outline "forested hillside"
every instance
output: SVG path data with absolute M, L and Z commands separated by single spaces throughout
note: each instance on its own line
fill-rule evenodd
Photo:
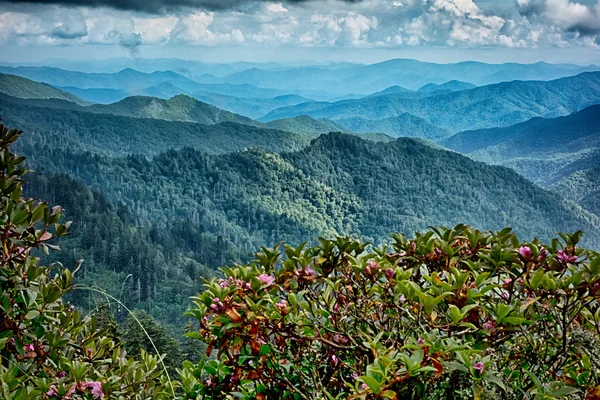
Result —
M 404 113 L 396 117 L 392 117 L 381 119 L 367 119 L 359 117 L 347 118 L 336 121 L 336 123 L 351 131 L 364 133 L 371 132 L 377 132 L 384 133 L 393 137 L 407 137 L 422 138 L 435 141 L 439 141 L 453 134 L 449 131 L 438 127 L 421 118 L 415 116 L 409 113 Z
M 576 202 L 587 210 L 600 216 L 600 167 L 579 171 L 558 181 L 550 187 L 551 190 L 563 196 Z
M 441 142 L 444 146 L 468 155 L 477 160 L 510 167 L 541 186 L 547 186 L 578 171 L 587 169 L 600 165 L 600 105 L 594 105 L 576 113 L 563 117 L 547 119 L 537 118 L 509 127 L 461 132 Z
M 146 309 L 168 326 L 170 331 L 180 333 L 185 320 L 182 316 L 189 298 L 199 290 L 199 277 L 211 277 L 220 261 L 230 262 L 244 258 L 240 254 L 228 253 L 225 246 L 214 237 L 204 235 L 193 227 L 185 227 L 182 223 L 158 227 L 146 221 L 142 224 L 138 216 L 120 202 L 111 203 L 103 193 L 89 190 L 84 183 L 65 175 L 38 172 L 27 176 L 24 196 L 43 199 L 50 204 L 63 206 L 65 220 L 73 221 L 72 227 L 74 234 L 63 238 L 59 241 L 62 251 L 52 253 L 46 261 L 59 261 L 66 265 L 76 265 L 78 260 L 84 260 L 78 280 L 80 284 L 103 288 L 111 295 L 129 306 Z M 92 292 L 78 291 L 70 295 L 70 300 L 84 309 L 93 310 L 98 299 Z M 126 315 L 123 309 L 118 318 L 122 320 Z
M 68 149 L 43 150 L 49 156 L 40 158 L 41 148 L 22 147 L 35 163 L 54 171 L 72 174 L 105 193 L 112 201 L 123 202 L 144 221 L 164 225 L 180 218 L 214 236 L 219 235 L 243 251 L 252 252 L 259 243 L 276 243 L 280 238 L 295 243 L 310 239 L 316 235 L 359 234 L 365 238 L 380 240 L 390 231 L 419 231 L 432 224 L 454 225 L 461 220 L 486 229 L 510 225 L 523 236 L 549 237 L 557 231 L 576 227 L 585 228 L 589 243 L 598 243 L 598 222 L 596 218 L 550 193 L 538 188 L 509 169 L 487 166 L 455 153 L 435 149 L 418 141 L 402 139 L 389 143 L 374 143 L 346 134 L 328 134 L 314 140 L 306 149 L 279 155 L 257 149 L 218 156 L 210 156 L 191 149 L 162 153 L 150 160 L 144 156 L 112 157 L 74 152 Z
M 177 95 L 166 100 L 154 97 L 140 96 L 136 96 L 128 97 L 116 103 L 105 105 L 94 105 L 87 107 L 85 111 L 97 113 L 119 115 L 140 118 L 146 118 L 161 119 L 171 121 L 194 122 L 204 124 L 214 124 L 222 122 L 233 122 L 250 125 L 260 125 L 249 118 L 229 112 L 199 101 L 191 97 L 184 95 Z
M 207 153 L 220 153 L 240 150 L 250 146 L 262 147 L 277 151 L 297 149 L 306 144 L 308 139 L 292 133 L 227 122 L 212 125 L 144 118 L 135 118 L 71 110 L 73 103 L 60 103 L 66 109 L 58 109 L 56 101 L 50 108 L 42 101 L 28 101 L 2 96 L 0 100 L 0 115 L 5 123 L 14 126 L 18 126 L 27 131 L 19 145 L 39 147 L 39 156 L 49 156 L 43 149 L 50 150 L 56 147 L 67 147 L 73 150 L 91 149 L 100 153 L 115 154 L 154 154 L 170 148 L 193 147 Z
M 44 83 L 35 82 L 28 79 L 13 75 L 4 74 L 0 73 L 0 93 L 15 97 L 27 99 L 56 99 L 67 100 L 79 104 L 84 104 L 86 103 L 74 95 L 63 91 Z

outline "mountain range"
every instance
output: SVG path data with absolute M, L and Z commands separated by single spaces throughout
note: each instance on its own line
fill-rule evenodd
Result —
M 548 186 L 577 171 L 588 169 L 600 165 L 600 105 L 595 105 L 567 116 L 555 118 L 535 118 L 525 122 L 504 128 L 485 129 L 461 132 L 441 142 L 442 145 L 465 154 L 474 159 L 493 164 L 508 166 L 539 185 Z
M 536 117 L 555 117 L 569 114 L 593 104 L 600 103 L 600 72 L 592 72 L 551 81 L 519 81 L 507 82 L 439 95 L 434 95 L 419 99 L 404 98 L 402 94 L 392 94 L 353 100 L 346 100 L 333 103 L 308 103 L 278 109 L 261 118 L 262 121 L 291 117 L 304 114 L 316 118 L 326 118 L 336 121 L 352 118 L 379 120 L 398 116 L 407 112 L 441 128 L 456 132 L 464 130 L 507 126 Z

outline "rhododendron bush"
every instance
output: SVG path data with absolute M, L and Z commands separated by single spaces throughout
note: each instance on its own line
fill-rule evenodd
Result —
M 334 399 L 418 398 L 435 399 L 495 398 L 499 399 L 600 398 L 600 258 L 597 253 L 578 246 L 581 232 L 559 238 L 546 245 L 536 240 L 524 244 L 508 229 L 488 234 L 464 225 L 452 229 L 440 228 L 418 235 L 412 240 L 397 234 L 389 246 L 377 247 L 351 239 L 319 240 L 318 246 L 281 247 L 263 250 L 252 264 L 223 269 L 224 277 L 206 283 L 206 290 L 194 299 L 194 307 L 188 313 L 199 320 L 200 330 L 190 335 L 206 342 L 211 356 L 196 366 L 187 362 L 181 373 L 182 389 L 190 398 Z
M 95 317 L 83 317 L 69 305 L 62 301 L 62 296 L 74 288 L 72 272 L 59 265 L 43 267 L 35 256 L 39 250 L 48 251 L 54 248 L 53 238 L 66 235 L 69 225 L 60 222 L 61 207 L 48 208 L 47 204 L 21 197 L 23 181 L 22 177 L 26 172 L 23 159 L 9 152 L 9 147 L 18 137 L 21 131 L 9 130 L 0 124 L 0 236 L 1 240 L 0 273 L 0 399 L 42 399 L 173 398 L 173 392 L 167 376 L 163 376 L 158 357 L 143 353 L 139 362 L 126 357 L 117 338 L 108 335 L 108 329 L 98 329 Z

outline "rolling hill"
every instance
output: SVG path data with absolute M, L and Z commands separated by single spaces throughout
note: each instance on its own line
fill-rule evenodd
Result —
M 529 179 L 543 186 L 547 186 L 575 172 L 600 165 L 600 105 L 594 105 L 576 113 L 563 117 L 547 119 L 537 118 L 518 124 L 504 128 L 487 129 L 461 132 L 441 142 L 446 147 L 465 154 L 474 159 L 490 163 L 511 167 Z
M 30 99 L 54 99 L 67 100 L 79 104 L 87 104 L 83 100 L 72 94 L 53 87 L 47 84 L 36 82 L 17 76 L 0 73 L 0 93 L 15 97 Z

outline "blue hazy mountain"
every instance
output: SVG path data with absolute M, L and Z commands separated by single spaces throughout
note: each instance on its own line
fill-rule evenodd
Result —
M 567 116 L 549 119 L 537 118 L 508 127 L 467 131 L 459 133 L 441 142 L 444 146 L 467 155 L 474 159 L 492 164 L 508 166 L 539 185 L 547 186 L 578 171 L 600 166 L 600 105 L 594 105 Z
M 476 88 L 477 86 L 470 83 L 458 81 L 459 80 L 453 80 L 442 84 L 437 84 L 431 83 L 426 85 L 422 87 L 418 90 L 419 92 L 434 93 L 438 93 L 442 92 L 447 93 L 465 90 Z
M 600 72 L 590 72 L 551 81 L 513 81 L 479 87 L 472 89 L 438 95 L 433 95 L 420 99 L 404 98 L 402 93 L 371 97 L 355 100 L 346 100 L 332 103 L 324 102 L 307 103 L 275 110 L 260 119 L 266 121 L 306 114 L 314 118 L 326 118 L 336 121 L 351 118 L 359 118 L 375 120 L 399 116 L 407 112 L 442 128 L 455 132 L 471 129 L 476 129 L 507 126 L 537 117 L 554 117 L 567 115 L 593 104 L 600 103 Z
M 87 104 L 82 100 L 75 95 L 59 89 L 44 83 L 35 82 L 28 79 L 12 75 L 0 73 L 0 93 L 15 97 L 27 99 L 56 99 L 65 100 L 79 104 Z
M 344 128 L 350 131 L 360 133 L 372 133 L 374 132 L 383 133 L 392 137 L 406 137 L 421 138 L 436 141 L 444 139 L 452 135 L 450 131 L 441 128 L 430 123 L 424 119 L 415 116 L 409 113 L 404 113 L 396 117 L 392 117 L 374 120 L 366 119 L 358 117 L 342 119 L 335 122 Z

